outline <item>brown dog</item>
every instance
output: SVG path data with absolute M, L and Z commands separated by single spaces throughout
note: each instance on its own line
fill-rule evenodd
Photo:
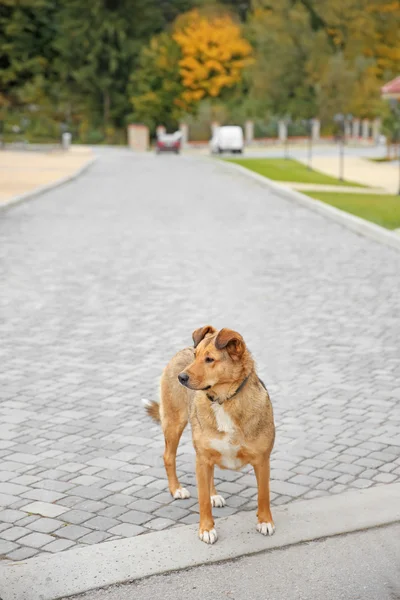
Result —
M 161 404 L 145 401 L 147 412 L 153 419 L 161 421 L 165 439 L 164 461 L 171 495 L 176 499 L 189 498 L 189 492 L 180 485 L 176 473 L 176 454 L 181 435 L 190 417 L 194 447 L 196 451 L 196 469 L 200 514 L 199 536 L 202 541 L 212 544 L 218 539 L 212 515 L 212 506 L 225 506 L 225 500 L 217 494 L 214 484 L 214 466 L 237 470 L 248 464 L 253 465 L 258 485 L 258 519 L 257 530 L 264 535 L 272 535 L 275 530 L 270 508 L 270 455 L 273 447 L 275 434 L 272 405 L 266 388 L 256 374 L 254 361 L 240 333 L 225 328 L 217 332 L 212 326 L 204 326 L 193 333 L 194 349 L 187 348 L 177 353 L 164 370 L 161 381 Z

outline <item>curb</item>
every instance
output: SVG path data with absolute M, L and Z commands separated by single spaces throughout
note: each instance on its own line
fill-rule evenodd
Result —
M 231 559 L 323 538 L 390 524 L 400 521 L 400 484 L 389 484 L 306 501 L 299 501 L 277 508 L 273 512 L 278 532 L 272 537 L 264 537 L 255 531 L 256 519 L 254 513 L 244 512 L 217 520 L 219 539 L 216 545 L 210 546 L 200 542 L 197 538 L 197 525 L 188 525 L 127 539 L 79 548 L 52 555 L 44 555 L 24 561 L 3 563 L 0 567 L 0 599 L 5 600 L 56 600 L 116 584 L 129 582 L 153 575 Z
M 313 211 L 340 224 L 358 234 L 372 239 L 395 249 L 400 250 L 400 237 L 380 226 L 324 203 L 321 201 L 313 199 L 298 191 L 286 187 L 276 182 L 250 170 L 240 165 L 220 160 L 218 164 L 237 171 L 257 181 L 286 199 L 293 202 L 296 202 Z
M 0 203 L 0 211 L 8 209 L 16 205 L 39 196 L 45 193 L 63 185 L 77 178 L 90 168 L 97 160 L 97 157 L 92 157 L 89 161 L 73 173 L 57 180 L 51 183 L 40 186 L 22 194 L 13 197 L 6 201 L 7 202 Z

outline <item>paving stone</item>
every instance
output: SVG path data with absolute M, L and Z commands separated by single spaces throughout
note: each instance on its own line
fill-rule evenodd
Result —
M 101 500 L 111 495 L 110 491 L 88 486 L 76 486 L 73 491 L 74 495 L 81 496 L 82 498 L 86 498 L 92 500 Z
M 13 526 L 4 531 L 2 531 L 0 537 L 5 540 L 11 541 L 15 541 L 24 536 L 30 533 L 30 531 L 23 527 Z
M 226 493 L 231 494 L 239 493 L 245 489 L 245 485 L 240 485 L 236 483 L 232 482 L 223 482 L 219 484 L 218 485 L 218 489 L 217 491 L 221 493 L 226 492 Z
M 189 514 L 181 519 L 180 518 L 180 523 L 182 523 L 185 525 L 192 525 L 199 522 L 199 515 L 192 513 Z M 167 519 L 163 519 L 164 522 Z M 150 523 L 152 522 L 150 521 L 149 521 Z M 172 522 L 175 523 L 175 521 Z
M 98 516 L 85 522 L 85 526 L 90 527 L 88 528 L 99 530 L 103 530 L 107 531 L 118 524 L 118 520 L 108 517 Z
M 75 542 L 71 540 L 65 539 L 57 539 L 46 546 L 42 549 L 48 552 L 55 553 L 63 551 L 68 549 L 75 545 Z
M 175 525 L 176 521 L 166 518 L 157 518 L 150 521 L 149 521 L 145 524 L 146 528 L 157 531 L 159 531 Z M 197 515 L 195 519 L 198 519 Z
M 40 548 L 54 540 L 54 538 L 49 535 L 41 533 L 37 533 L 35 532 L 28 535 L 24 537 L 19 539 L 18 542 L 21 546 L 27 546 L 35 548 Z
M 34 556 L 38 554 L 38 550 L 33 548 L 25 547 L 23 548 L 18 548 L 7 555 L 7 558 L 14 561 L 20 561 L 25 560 Z
M 94 531 L 79 539 L 79 543 L 90 544 L 90 545 L 100 543 L 104 541 L 105 541 L 111 537 L 109 534 L 102 531 Z
M 107 506 L 106 502 L 88 500 L 84 500 L 74 505 L 74 510 L 77 510 L 95 514 L 96 513 L 106 508 Z
M 66 512 L 68 509 L 64 507 L 57 505 L 44 502 L 32 502 L 34 503 L 27 504 L 24 508 L 24 512 L 38 515 L 51 518 L 57 517 Z
M 16 522 L 15 525 L 21 526 L 23 527 L 27 526 L 32 523 L 36 521 L 41 518 L 37 515 L 29 515 Z
M 84 522 L 94 517 L 96 515 L 90 512 L 73 509 L 66 512 L 62 514 L 61 519 L 65 522 L 71 524 L 79 524 Z M 61 525 L 63 523 L 60 523 L 60 527 Z
M 113 518 L 117 518 L 121 515 L 127 512 L 128 508 L 119 506 L 111 506 L 99 512 L 99 516 L 101 516 Z
M 271 483 L 271 487 L 272 491 L 276 493 L 293 497 L 298 497 L 302 495 L 309 490 L 304 486 L 287 482 L 275 481 Z
M 313 488 L 314 487 L 320 483 L 320 479 L 312 476 L 299 474 L 294 477 L 290 478 L 290 483 L 298 484 L 309 487 Z
M 34 531 L 42 533 L 51 533 L 63 526 L 63 522 L 59 520 L 55 519 L 45 518 L 41 518 L 36 520 L 32 523 L 27 525 L 28 528 Z
M 36 483 L 32 484 L 34 488 L 35 487 L 40 487 L 41 490 L 48 490 L 60 493 L 63 493 L 73 488 L 73 484 L 70 483 L 47 479 L 48 480 L 42 480 Z
M 390 483 L 394 482 L 397 478 L 398 477 L 394 474 L 388 473 L 380 473 L 374 477 L 374 481 L 381 483 Z
M 97 485 L 103 481 L 101 478 L 93 476 L 87 475 L 81 475 L 71 480 L 71 484 L 72 483 L 76 485 L 90 486 L 94 485 L 95 486 L 100 487 L 102 486 Z
M 26 513 L 18 510 L 8 509 L 0 511 L 0 524 L 1 522 L 10 523 L 14 523 L 18 521 L 26 516 Z
M 7 494 L 15 496 L 21 495 L 25 492 L 29 491 L 29 488 L 27 486 L 17 485 L 19 484 L 14 484 L 10 482 L 3 482 L 1 485 L 1 491 L 3 494 Z
M 352 475 L 356 476 L 363 472 L 366 468 L 353 464 L 338 464 L 334 469 L 343 473 Z
M 35 489 L 34 491 L 33 489 L 23 495 L 23 497 L 31 500 L 35 500 L 41 502 L 51 503 L 59 500 L 64 498 L 64 494 L 48 490 Z
M 360 478 L 361 479 L 355 479 L 352 483 L 352 487 L 354 487 L 362 489 L 370 487 L 373 485 L 373 482 L 369 480 Z
M 9 553 L 18 548 L 17 544 L 11 541 L 4 540 L 0 539 L 0 556 L 5 555 Z
M 78 525 L 64 525 L 59 529 L 54 531 L 54 535 L 60 538 L 64 538 L 75 541 L 87 534 L 90 533 L 90 529 L 86 527 Z
M 132 497 L 128 495 L 120 494 L 112 494 L 105 499 L 108 504 L 120 506 L 126 506 L 132 502 Z
M 160 503 L 145 499 L 139 499 L 141 500 L 136 500 L 130 504 L 129 503 L 128 508 L 145 512 L 150 512 L 150 513 L 160 508 Z
M 15 496 L 7 494 L 0 493 L 0 506 L 2 507 L 6 507 L 12 505 L 18 501 L 19 500 L 18 496 Z
M 125 524 L 120 524 L 112 528 L 109 532 L 115 535 L 130 538 L 128 537 L 133 537 L 141 533 L 146 530 L 142 527 L 128 523 L 123 523 Z
M 153 515 L 138 511 L 130 510 L 119 517 L 119 520 L 125 523 L 129 523 L 137 525 L 141 525 L 151 519 Z
M 187 516 L 188 512 L 187 510 L 180 508 L 176 505 L 169 505 L 167 506 L 163 506 L 152 514 L 156 516 L 163 517 L 175 520 L 180 520 L 182 517 Z

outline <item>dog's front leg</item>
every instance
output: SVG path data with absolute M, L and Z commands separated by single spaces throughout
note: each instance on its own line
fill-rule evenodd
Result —
M 214 525 L 212 514 L 210 492 L 211 477 L 213 472 L 213 466 L 201 457 L 196 456 L 196 470 L 200 515 L 199 534 L 199 538 L 206 543 L 212 544 L 217 541 L 217 534 Z
M 273 535 L 275 528 L 270 508 L 270 456 L 268 455 L 260 458 L 258 462 L 253 465 L 257 480 L 258 488 L 258 510 L 257 514 L 258 518 L 257 531 L 264 535 Z

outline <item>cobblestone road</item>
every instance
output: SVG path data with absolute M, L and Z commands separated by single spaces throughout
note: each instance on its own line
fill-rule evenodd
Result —
M 134 156 L 126 151 L 102 151 L 98 163 L 79 180 L 1 214 L 0 331 L 1 396 L 0 413 L 0 556 L 15 559 L 138 534 L 197 521 L 193 450 L 186 431 L 178 458 L 181 480 L 193 493 L 192 499 L 173 503 L 167 491 L 162 461 L 163 441 L 160 429 L 145 417 L 140 398 L 156 396 L 161 369 L 176 350 L 190 343 L 192 329 L 207 323 L 239 329 L 255 355 L 260 375 L 269 387 L 275 410 L 278 436 L 272 462 L 272 505 L 400 480 L 399 253 L 350 232 L 316 214 L 271 194 L 261 185 L 216 163 L 190 157 Z M 218 471 L 218 489 L 227 499 L 227 508 L 214 510 L 218 516 L 255 508 L 255 478 L 251 472 Z

